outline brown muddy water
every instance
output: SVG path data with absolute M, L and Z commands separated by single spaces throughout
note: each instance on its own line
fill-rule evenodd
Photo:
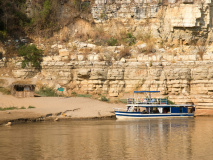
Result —
M 24 124 L 18 124 L 10 127 L 0 126 L 0 160 L 44 160 L 51 160 L 55 159 L 64 160 L 82 160 L 80 159 L 105 160 L 129 159 L 160 160 L 184 160 L 188 159 L 193 160 L 209 160 L 213 159 L 213 118 L 207 117 L 199 117 L 195 118 L 173 119 L 161 119 L 139 120 L 124 121 L 110 120 L 69 121 L 49 122 L 30 123 Z

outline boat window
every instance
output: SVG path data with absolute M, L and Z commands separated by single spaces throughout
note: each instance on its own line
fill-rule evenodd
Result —
M 166 107 L 164 108 L 163 109 L 163 113 L 170 113 L 170 107 Z
M 195 111 L 195 107 L 191 107 L 190 109 L 189 107 L 189 113 L 194 113 Z
M 150 113 L 153 113 L 153 107 L 150 107 Z
M 154 107 L 153 109 L 153 113 L 159 113 L 159 111 L 157 107 Z
M 180 113 L 183 113 L 183 109 L 184 108 L 180 107 Z

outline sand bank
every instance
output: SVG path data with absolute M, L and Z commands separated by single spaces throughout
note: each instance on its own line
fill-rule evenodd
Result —
M 36 108 L 28 109 L 22 109 L 6 111 L 0 111 L 0 122 L 1 124 L 9 121 L 29 119 L 37 119 L 41 117 L 45 118 L 50 117 L 54 118 L 58 117 L 59 118 L 67 118 L 78 119 L 98 118 L 109 117 L 114 116 L 113 108 L 125 108 L 125 104 L 113 104 L 93 99 L 80 97 L 39 97 L 21 98 L 17 98 L 10 95 L 2 95 L 0 92 L 0 107 L 4 108 L 9 107 L 15 107 L 19 108 L 23 107 L 28 108 L 29 106 L 33 106 Z

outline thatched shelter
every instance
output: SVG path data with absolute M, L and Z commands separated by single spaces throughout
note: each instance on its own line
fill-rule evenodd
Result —
M 13 96 L 21 98 L 26 97 L 34 97 L 35 86 L 37 85 L 26 82 L 14 82 L 11 86 L 11 93 Z

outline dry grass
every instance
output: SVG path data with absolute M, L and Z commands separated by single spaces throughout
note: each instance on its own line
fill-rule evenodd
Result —
M 147 43 L 146 49 L 146 53 L 150 53 L 154 51 L 155 50 L 154 46 L 154 42 L 150 41 Z
M 147 31 L 143 30 L 141 31 L 136 34 L 137 36 L 136 37 L 137 39 L 142 41 L 145 42 L 155 41 L 155 39 L 150 31 Z
M 115 60 L 113 53 L 107 54 L 109 53 L 105 54 L 101 53 L 100 55 L 99 53 L 99 61 L 104 61 L 108 63 L 112 62 L 113 57 Z
M 11 88 L 8 88 L 0 87 L 0 92 L 6 95 L 10 95 L 11 94 L 10 89 Z
M 127 33 L 127 31 L 123 29 L 123 30 L 120 31 L 115 37 L 121 44 L 126 45 L 126 41 L 125 43 L 124 39 L 126 37 Z
M 205 52 L 206 51 L 201 51 L 203 50 L 199 51 L 196 53 L 200 56 L 201 60 L 203 60 L 203 56 Z
M 5 84 L 5 80 L 4 79 L 0 79 L 0 85 L 1 85 Z
M 76 51 L 77 50 L 77 46 L 75 45 L 72 46 L 72 51 Z
M 201 60 L 203 60 L 203 56 L 207 49 L 207 46 L 205 40 L 198 40 L 196 44 L 195 43 L 195 47 L 198 51 L 197 54 L 199 55 Z
M 85 41 L 83 42 L 90 40 L 95 44 L 99 46 L 107 46 L 105 45 L 113 46 L 122 44 L 126 46 L 129 46 L 135 44 L 136 40 L 136 37 L 130 32 L 128 32 L 124 29 L 120 31 L 120 32 L 115 35 L 111 35 L 110 33 L 104 31 L 104 27 L 101 25 L 97 25 L 91 30 L 87 32 L 80 32 L 76 33 L 74 38 L 75 38 L 81 41 Z
M 146 32 L 147 31 L 141 31 L 141 32 L 137 34 L 137 39 L 142 41 L 142 42 L 146 43 L 146 47 L 141 49 L 139 47 L 138 52 L 140 53 L 144 53 L 142 52 L 148 53 L 152 53 L 155 49 L 155 43 L 156 39 L 155 39 L 150 31 Z
M 99 54 L 99 55 L 98 59 L 99 57 L 99 61 L 104 61 L 104 55 L 103 54 Z
M 131 56 L 130 49 L 129 47 L 125 47 L 125 48 L 121 50 L 119 54 L 118 59 L 130 57 Z
M 115 36 L 113 37 L 118 40 L 118 44 L 120 45 L 121 44 L 125 46 L 130 46 L 135 44 L 136 42 L 136 38 L 133 34 L 132 32 L 127 32 L 127 31 L 123 29 L 124 30 L 122 30 Z
M 76 33 L 75 36 L 75 38 L 81 41 L 86 41 L 90 38 L 86 35 L 88 34 L 82 33 Z
M 91 52 L 92 49 L 90 48 L 82 48 L 78 51 L 83 55 L 83 59 L 84 61 L 88 60 L 88 56 Z
M 137 48 L 137 50 L 139 54 L 143 53 L 147 54 L 152 53 L 155 51 L 155 46 L 154 42 L 150 41 L 149 40 L 146 44 L 146 47 L 142 48 Z
M 104 27 L 98 26 L 96 27 L 94 27 L 94 29 L 89 31 L 85 33 L 79 32 L 75 34 L 75 38 L 81 41 L 84 41 L 85 42 L 89 40 L 93 40 L 91 41 L 93 42 L 97 45 L 101 46 L 106 45 L 108 40 L 110 39 L 111 35 L 110 35 L 106 33 L 105 32 L 103 28 Z

